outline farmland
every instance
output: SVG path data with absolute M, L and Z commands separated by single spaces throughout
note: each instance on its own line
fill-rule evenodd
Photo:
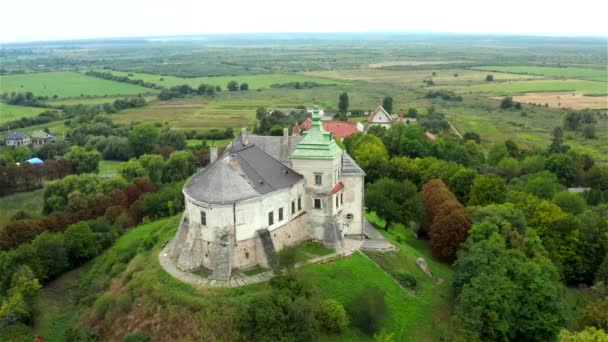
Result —
M 155 93 L 155 90 L 125 83 L 114 82 L 84 75 L 78 72 L 64 71 L 52 72 L 10 75 L 2 76 L 1 81 L 0 93 L 11 92 L 31 92 L 38 96 L 69 98 L 87 96 L 129 95 Z
M 525 103 L 546 104 L 550 107 L 557 108 L 568 108 L 577 110 L 590 109 L 608 109 L 608 96 L 587 96 L 581 93 L 561 92 L 545 92 L 543 93 L 527 93 L 523 95 L 514 96 L 513 99 L 518 102 Z
M 606 93 L 608 90 L 608 83 L 602 82 L 567 79 L 562 80 L 535 80 L 525 81 L 499 82 L 488 84 L 482 84 L 466 86 L 454 86 L 446 87 L 446 89 L 453 90 L 462 93 L 469 92 L 503 95 L 512 95 L 533 92 L 572 92 L 595 93 Z
M 17 120 L 23 117 L 32 117 L 37 115 L 45 111 L 47 109 L 37 107 L 33 107 L 10 105 L 3 102 L 0 102 L 0 124 L 10 121 Z
M 591 80 L 603 82 L 608 82 L 608 69 L 602 69 L 581 68 L 575 67 L 555 67 L 533 66 L 483 66 L 481 67 L 475 67 L 476 70 L 494 71 L 504 73 L 509 73 L 524 74 L 544 76 L 548 77 L 569 78 Z

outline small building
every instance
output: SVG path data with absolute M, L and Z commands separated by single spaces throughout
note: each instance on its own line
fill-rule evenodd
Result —
M 430 132 L 431 131 L 427 131 L 426 130 L 425 135 L 429 140 L 435 141 L 437 139 L 436 135 Z
M 43 131 L 37 131 L 33 133 L 31 137 L 31 141 L 34 146 L 41 146 L 48 143 L 55 143 L 58 141 L 57 140 L 56 136 L 55 136 Z
M 5 139 L 5 142 L 7 146 L 28 146 L 31 144 L 31 140 L 30 136 L 23 132 L 12 131 Z
M 381 126 L 387 129 L 393 125 L 399 123 L 403 123 L 406 125 L 412 124 L 417 122 L 416 118 L 405 118 L 402 111 L 400 114 L 389 114 L 381 105 L 368 116 L 368 129 L 373 126 Z
M 322 121 L 322 125 L 324 130 L 333 134 L 341 139 L 343 139 L 349 136 L 357 133 L 364 132 L 364 126 L 360 122 L 350 121 Z M 301 124 L 296 124 L 292 129 L 292 135 L 300 135 L 302 131 L 309 131 L 311 128 L 313 122 L 312 118 L 308 118 Z

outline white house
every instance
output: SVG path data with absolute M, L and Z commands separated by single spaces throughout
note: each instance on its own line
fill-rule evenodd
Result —
M 27 146 L 31 144 L 31 138 L 25 133 L 21 132 L 13 131 L 5 138 L 5 142 L 7 146 Z

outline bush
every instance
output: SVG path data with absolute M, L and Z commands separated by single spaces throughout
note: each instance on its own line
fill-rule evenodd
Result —
M 321 325 L 321 328 L 326 331 L 332 333 L 338 333 L 342 331 L 348 326 L 349 320 L 347 313 L 342 304 L 337 301 L 333 299 L 326 299 L 321 302 L 320 309 L 317 318 Z
M 350 304 L 347 309 L 347 310 L 351 317 L 353 325 L 367 334 L 371 336 L 380 330 L 384 321 L 389 316 L 389 310 L 384 297 L 384 292 L 377 287 L 373 286 L 364 289 Z
M 417 283 L 416 278 L 412 275 L 408 273 L 399 273 L 395 275 L 396 280 L 397 280 L 402 286 L 415 291 Z
M 123 337 L 123 342 L 146 342 L 150 341 L 150 337 L 148 333 L 142 332 L 133 332 L 128 334 Z

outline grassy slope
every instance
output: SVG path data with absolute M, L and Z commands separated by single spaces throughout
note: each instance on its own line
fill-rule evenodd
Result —
M 268 88 L 274 84 L 279 84 L 291 82 L 315 82 L 321 84 L 340 84 L 342 82 L 316 77 L 312 77 L 295 74 L 274 74 L 252 75 L 227 76 L 209 77 L 202 77 L 186 78 L 171 76 L 164 76 L 157 74 L 138 73 L 102 70 L 97 71 L 110 72 L 115 75 L 122 76 L 127 76 L 133 79 L 142 80 L 166 87 L 187 84 L 193 87 L 197 87 L 201 84 L 210 84 L 221 87 L 226 90 L 228 82 L 235 80 L 239 83 L 248 83 L 250 89 Z
M 125 83 L 116 82 L 84 75 L 77 72 L 59 71 L 57 72 L 52 72 L 10 75 L 1 77 L 2 88 L 0 92 L 23 92 L 30 91 L 39 96 L 45 96 L 52 97 L 55 95 L 62 98 L 70 97 L 90 96 L 123 95 L 132 95 L 148 93 L 156 93 L 156 90 L 142 87 Z
M 10 105 L 2 102 L 0 102 L 0 124 L 10 121 L 18 120 L 23 117 L 33 117 L 49 109 L 43 108 Z
M 14 214 L 21 210 L 24 210 L 34 217 L 41 216 L 41 212 L 43 204 L 43 189 L 21 193 L 0 197 L 0 227 L 4 226 Z
M 606 69 L 577 68 L 578 67 L 554 67 L 532 66 L 485 66 L 481 67 L 476 67 L 472 69 L 522 74 L 527 74 L 551 77 L 558 77 L 593 80 L 597 81 L 608 82 L 608 73 Z

